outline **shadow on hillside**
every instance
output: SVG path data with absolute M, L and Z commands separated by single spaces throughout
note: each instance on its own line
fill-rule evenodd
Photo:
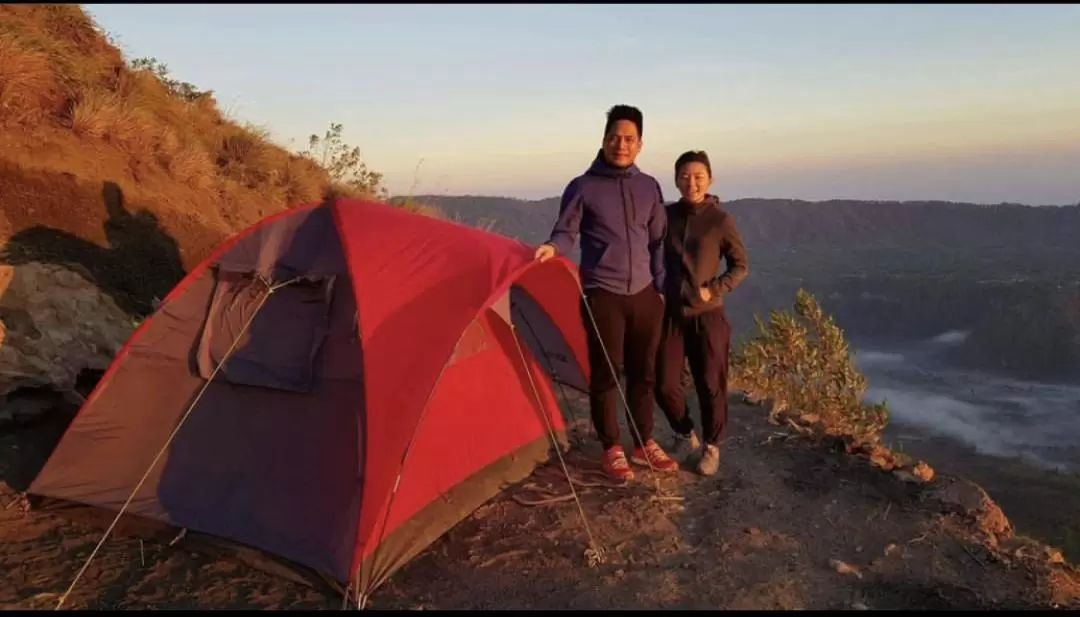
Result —
M 105 248 L 69 233 L 44 226 L 34 226 L 15 234 L 0 250 L 0 262 L 12 265 L 40 262 L 70 267 L 111 297 L 121 309 L 133 316 L 144 317 L 153 312 L 153 298 L 162 299 L 185 274 L 177 243 L 160 225 L 157 216 L 145 209 L 132 214 L 125 206 L 122 190 L 113 182 L 104 182 L 102 190 L 102 198 L 108 217 L 103 227 L 110 248 Z

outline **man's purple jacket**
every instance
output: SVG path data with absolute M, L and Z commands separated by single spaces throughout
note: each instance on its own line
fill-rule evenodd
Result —
M 663 293 L 665 276 L 663 246 L 667 223 L 662 191 L 657 180 L 634 165 L 624 169 L 608 165 L 601 152 L 586 172 L 569 182 L 562 196 L 559 213 L 548 242 L 555 246 L 559 255 L 568 255 L 580 233 L 581 247 L 580 270 L 584 289 L 601 288 L 618 294 L 627 295 L 639 293 L 651 283 L 658 293 Z

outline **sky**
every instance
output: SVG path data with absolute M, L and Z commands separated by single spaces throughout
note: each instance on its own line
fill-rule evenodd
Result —
M 393 194 L 475 194 L 539 198 L 559 195 L 568 181 L 585 170 L 601 144 L 605 111 L 618 102 L 638 106 L 644 113 L 643 149 L 637 164 L 660 180 L 667 198 L 676 199 L 672 165 L 681 151 L 704 148 L 714 163 L 714 192 L 724 198 L 953 200 L 981 203 L 1080 204 L 1080 5 L 886 5 L 604 5 L 110 4 L 83 6 L 129 57 L 157 57 L 177 78 L 211 90 L 231 118 L 264 127 L 282 146 L 303 150 L 309 134 L 324 132 L 331 121 L 343 124 L 346 143 L 359 146 L 369 167 L 384 174 L 385 184 Z

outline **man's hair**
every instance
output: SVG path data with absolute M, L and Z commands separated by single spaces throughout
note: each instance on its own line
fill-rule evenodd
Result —
M 604 133 L 605 137 L 609 134 L 616 122 L 623 120 L 632 122 L 637 127 L 639 139 L 643 134 L 643 114 L 639 109 L 633 106 L 620 104 L 612 107 L 607 113 L 607 120 L 605 126 Z
M 696 162 L 703 164 L 706 168 L 710 177 L 712 177 L 712 172 L 710 160 L 706 152 L 702 151 L 688 151 L 680 155 L 676 161 L 674 166 L 674 170 L 677 175 L 682 166 L 689 163 Z

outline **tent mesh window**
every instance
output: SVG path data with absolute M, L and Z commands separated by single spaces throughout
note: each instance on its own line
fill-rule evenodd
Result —
M 268 291 L 267 283 L 254 272 L 237 272 L 217 269 L 215 287 L 196 352 L 196 372 L 204 379 L 209 379 L 217 366 L 228 354 L 235 341 L 236 346 L 216 377 L 235 385 L 262 387 L 291 392 L 310 393 L 315 381 L 315 361 L 329 329 L 331 301 L 335 276 L 302 278 L 275 289 L 260 307 L 260 303 Z

